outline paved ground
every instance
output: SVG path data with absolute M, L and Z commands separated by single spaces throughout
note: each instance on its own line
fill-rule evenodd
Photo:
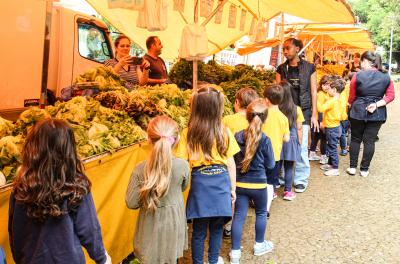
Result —
M 400 183 L 400 99 L 389 105 L 389 120 L 382 128 L 379 135 L 380 139 L 377 143 L 375 155 L 371 165 L 370 174 L 367 178 L 363 178 L 358 175 L 350 176 L 344 172 L 349 163 L 348 157 L 342 157 L 340 161 L 341 175 L 337 177 L 324 177 L 316 163 L 312 163 L 312 174 L 309 187 L 305 193 L 297 195 L 296 200 L 289 202 L 282 200 L 281 196 L 273 202 L 266 238 L 274 242 L 276 248 L 273 252 L 260 257 L 253 256 L 252 251 L 254 240 L 254 223 L 255 217 L 254 210 L 250 210 L 246 225 L 242 242 L 243 249 L 241 263 L 370 263 L 400 263 L 400 202 L 398 191 Z M 229 263 L 230 240 L 224 240 L 221 254 L 224 258 L 225 263 Z M 181 263 L 190 263 L 189 251 Z M 400 97 L 400 89 L 396 89 L 398 97 Z

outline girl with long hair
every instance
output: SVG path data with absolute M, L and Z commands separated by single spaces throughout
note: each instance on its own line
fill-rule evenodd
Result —
M 283 99 L 279 105 L 280 111 L 288 118 L 290 131 L 290 138 L 289 142 L 284 142 L 281 153 L 281 159 L 279 163 L 279 172 L 283 165 L 284 171 L 284 179 L 285 183 L 284 190 L 284 195 L 283 199 L 291 201 L 295 198 L 295 194 L 292 190 L 294 171 L 294 166 L 295 162 L 301 154 L 302 124 L 304 121 L 304 117 L 302 113 L 301 108 L 295 105 L 292 99 L 291 92 L 291 84 L 283 80 L 280 84 L 284 91 L 283 95 Z
M 90 192 L 91 183 L 84 173 L 82 164 L 77 154 L 73 131 L 65 121 L 57 119 L 45 119 L 36 124 L 29 132 L 22 152 L 23 162 L 17 174 L 10 199 L 9 216 L 9 237 L 14 260 L 17 263 L 87 263 L 82 249 L 83 245 L 92 259 L 97 263 L 106 264 L 108 256 L 103 245 L 101 232 L 92 196 Z
M 351 80 L 348 102 L 351 105 L 349 114 L 349 118 L 351 126 L 350 159 L 350 167 L 346 170 L 349 175 L 355 175 L 357 170 L 361 141 L 364 147 L 360 167 L 360 175 L 366 178 L 369 174 L 369 167 L 375 151 L 375 142 L 378 136 L 378 133 L 382 125 L 386 122 L 387 116 L 386 105 L 393 101 L 395 96 L 394 85 L 388 74 L 382 72 L 382 68 L 380 55 L 366 50 L 361 57 L 361 66 L 362 70 L 356 73 Z
M 127 189 L 126 198 L 126 203 L 129 209 L 140 209 L 139 216 L 136 226 L 134 240 L 134 251 L 140 262 L 145 264 L 160 263 L 176 263 L 178 258 L 183 257 L 183 252 L 187 247 L 187 231 L 184 202 L 182 192 L 187 188 L 189 180 L 189 165 L 185 160 L 174 157 L 172 150 L 178 140 L 178 127 L 175 121 L 166 116 L 159 116 L 151 120 L 147 128 L 148 139 L 152 146 L 152 150 L 149 159 L 137 165 L 132 175 Z
M 241 240 L 244 224 L 247 217 L 248 208 L 250 199 L 254 202 L 256 217 L 255 229 L 256 237 L 254 247 L 254 255 L 259 256 L 269 252 L 273 249 L 273 243 L 269 241 L 264 240 L 267 222 L 267 179 L 266 170 L 274 168 L 275 164 L 275 160 L 271 142 L 269 138 L 262 132 L 262 127 L 267 117 L 268 109 L 264 99 L 255 99 L 247 108 L 246 115 L 249 125 L 246 129 L 235 134 L 235 138 L 240 148 L 240 152 L 234 155 L 236 167 L 236 192 L 237 196 L 235 206 L 234 217 L 232 223 L 232 249 L 230 255 L 231 263 L 239 263 L 241 255 Z
M 210 235 L 209 241 L 208 260 L 210 264 L 223 263 L 223 259 L 219 255 L 222 239 L 223 227 L 232 217 L 232 205 L 236 198 L 235 190 L 236 170 L 233 155 L 238 152 L 239 148 L 232 133 L 222 124 L 222 116 L 224 108 L 224 95 L 220 91 L 203 84 L 193 95 L 191 102 L 191 111 L 188 128 L 183 130 L 177 150 L 177 155 L 189 161 L 191 169 L 191 186 L 187 202 L 187 218 L 193 220 L 192 247 L 192 258 L 194 264 L 203 264 L 204 244 L 208 230 Z

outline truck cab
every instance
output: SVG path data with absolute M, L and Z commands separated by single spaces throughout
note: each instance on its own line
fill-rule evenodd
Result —
M 64 7 L 56 1 L 34 0 L 24 0 L 21 4 L 19 1 L 5 0 L 0 3 L 2 12 L 0 34 L 4 37 L 1 42 L 0 56 L 2 60 L 0 67 L 1 76 L 0 81 L 0 115 L 6 118 L 13 119 L 28 106 L 36 104 L 41 100 L 43 87 L 45 87 L 57 97 L 61 95 L 62 90 L 72 86 L 75 78 L 89 69 L 101 65 L 107 60 L 114 57 L 111 41 L 107 25 L 99 19 Z

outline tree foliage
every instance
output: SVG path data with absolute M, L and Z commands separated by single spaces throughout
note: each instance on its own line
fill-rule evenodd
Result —
M 352 6 L 356 16 L 358 16 L 361 22 L 365 24 L 372 34 L 372 38 L 375 45 L 382 46 L 388 51 L 390 46 L 390 33 L 392 25 L 394 30 L 393 41 L 393 59 L 400 65 L 400 0 L 351 0 L 349 1 Z M 383 56 L 388 59 L 388 52 Z

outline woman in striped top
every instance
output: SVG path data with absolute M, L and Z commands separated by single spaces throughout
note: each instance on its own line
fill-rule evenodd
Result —
M 148 80 L 148 75 L 150 64 L 147 60 L 143 60 L 142 65 L 134 65 L 130 64 L 132 58 L 129 54 L 131 46 L 131 41 L 126 35 L 121 35 L 116 39 L 114 43 L 116 51 L 115 52 L 115 58 L 106 61 L 104 66 L 112 67 L 116 73 L 120 75 L 120 77 L 126 81 L 126 89 L 131 90 L 133 85 L 145 85 Z

